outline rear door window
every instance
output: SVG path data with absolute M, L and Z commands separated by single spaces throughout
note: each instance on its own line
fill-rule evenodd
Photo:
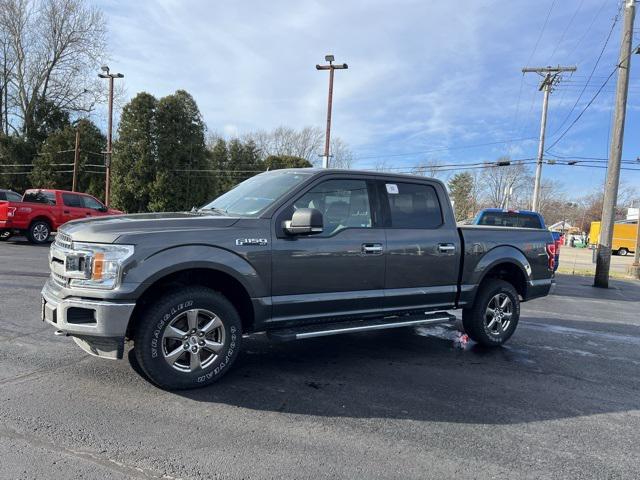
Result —
M 435 188 L 430 185 L 409 183 L 393 182 L 386 182 L 385 185 L 389 206 L 391 221 L 391 228 L 420 229 L 433 229 L 443 225 L 443 220 L 442 211 Z
M 17 193 L 9 191 L 8 191 L 4 193 L 6 194 L 6 200 L 10 201 L 11 202 L 21 202 L 22 200 L 22 196 Z
M 82 201 L 82 197 L 80 196 L 81 195 L 64 193 L 63 195 L 62 193 L 63 202 L 65 206 L 77 208 L 84 208 L 84 205 Z
M 23 202 L 29 202 L 40 203 L 50 205 L 56 205 L 56 197 L 54 192 L 52 192 L 37 190 L 39 191 L 30 191 L 26 192 L 23 198 Z
M 482 215 L 478 224 L 480 225 L 506 227 L 533 228 L 542 228 L 541 219 L 536 215 L 517 212 L 487 212 Z

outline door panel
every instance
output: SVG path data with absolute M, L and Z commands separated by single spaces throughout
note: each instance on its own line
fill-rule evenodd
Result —
M 422 308 L 428 309 L 449 306 L 454 303 L 457 291 L 458 269 L 460 258 L 460 242 L 457 229 L 445 224 L 440 203 L 447 200 L 442 191 L 442 199 L 438 194 L 437 185 L 422 183 L 384 182 L 391 185 L 380 190 L 386 195 L 386 202 L 382 202 L 386 208 L 388 223 L 386 231 L 387 244 L 385 290 L 385 308 L 407 309 Z
M 383 253 L 365 253 L 363 246 L 376 244 L 384 248 L 384 231 L 380 229 L 346 229 L 329 238 L 300 237 L 291 239 L 275 239 L 272 252 L 272 287 L 273 317 L 275 321 L 296 318 L 328 317 L 358 314 L 367 311 L 378 311 L 382 306 L 385 262 Z
M 83 218 L 85 217 L 85 212 L 86 210 L 82 201 L 82 196 L 77 194 L 69 193 L 63 193 L 62 196 L 63 205 L 62 206 L 62 211 L 64 223 L 73 220 Z
M 364 180 L 340 179 L 323 180 L 309 189 L 276 216 L 276 228 L 272 248 L 272 309 L 274 322 L 296 319 L 313 319 L 341 317 L 379 311 L 383 304 L 385 259 L 384 252 L 386 243 L 384 229 L 375 228 L 368 186 Z M 285 235 L 279 226 L 299 208 L 315 208 L 323 214 L 323 232 L 317 235 L 301 236 Z

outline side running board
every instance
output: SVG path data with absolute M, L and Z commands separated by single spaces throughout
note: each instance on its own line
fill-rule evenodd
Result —
M 303 339 L 324 336 L 386 329 L 403 327 L 455 322 L 456 316 L 444 312 L 438 312 L 434 313 L 428 313 L 389 317 L 319 324 L 303 326 L 295 328 L 274 329 L 267 332 L 270 339 L 278 341 L 286 341 Z

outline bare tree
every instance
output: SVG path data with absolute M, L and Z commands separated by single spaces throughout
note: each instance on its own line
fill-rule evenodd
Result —
M 26 135 L 38 127 L 36 123 L 37 110 L 43 102 L 71 112 L 90 111 L 95 103 L 98 84 L 95 78 L 95 70 L 102 59 L 106 46 L 106 32 L 105 21 L 100 10 L 86 5 L 84 0 L 0 0 L 0 31 L 7 41 L 9 57 L 16 60 L 10 75 L 8 101 L 15 110 L 12 116 L 18 118 L 20 123 L 15 129 Z
M 411 170 L 412 175 L 416 175 L 425 176 L 433 178 L 438 178 L 443 176 L 443 172 L 441 171 L 442 165 L 440 161 L 436 159 L 430 159 L 420 163 Z
M 324 131 L 318 127 L 305 127 L 299 131 L 289 127 L 281 126 L 271 131 L 258 131 L 250 133 L 244 136 L 243 141 L 253 141 L 259 150 L 262 159 L 272 156 L 293 156 L 303 158 L 309 161 L 312 165 L 317 166 L 321 163 L 320 155 L 324 140 Z M 344 141 L 339 138 L 334 138 L 331 143 L 331 153 L 330 166 L 336 168 L 350 168 L 353 158 L 352 153 Z
M 505 191 L 513 191 L 511 202 L 514 206 L 522 206 L 527 197 L 524 191 L 530 179 L 530 172 L 526 165 L 520 162 L 511 162 L 509 165 L 499 166 L 492 164 L 483 169 L 479 179 L 479 187 L 482 193 L 483 203 L 488 207 L 500 207 L 504 201 Z M 495 163 L 504 163 L 509 162 L 509 158 L 502 157 Z

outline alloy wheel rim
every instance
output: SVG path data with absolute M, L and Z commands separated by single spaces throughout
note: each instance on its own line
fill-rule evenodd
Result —
M 502 335 L 509 327 L 511 325 L 513 313 L 513 303 L 508 295 L 504 293 L 498 293 L 492 297 L 488 304 L 485 312 L 484 325 L 485 330 L 489 335 L 496 336 Z
M 174 369 L 183 373 L 190 373 L 208 368 L 218 357 L 223 351 L 225 340 L 225 328 L 220 318 L 213 312 L 203 309 L 191 309 L 180 313 L 174 317 L 164 330 L 162 341 L 162 351 L 165 361 Z
M 49 235 L 48 229 L 45 225 L 41 224 L 39 224 L 35 226 L 33 234 L 37 241 L 44 241 Z

